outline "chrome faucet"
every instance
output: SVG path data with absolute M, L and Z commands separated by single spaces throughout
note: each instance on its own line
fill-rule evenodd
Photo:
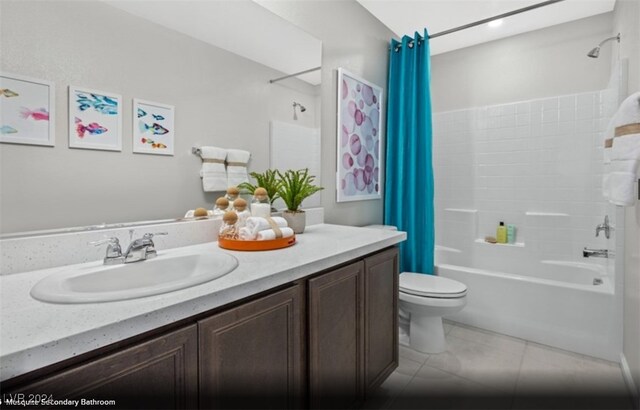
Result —
M 95 246 L 108 244 L 105 257 L 103 261 L 104 265 L 111 265 L 125 263 L 130 263 L 142 261 L 156 257 L 157 253 L 155 249 L 155 245 L 152 239 L 155 235 L 167 235 L 167 232 L 162 232 L 158 233 L 147 233 L 141 238 L 132 241 L 127 248 L 126 252 L 123 254 L 118 238 L 111 237 L 88 243 Z
M 609 258 L 610 254 L 609 250 L 605 249 L 589 249 L 585 247 L 583 250 L 583 257 L 588 258 L 588 257 Z
M 158 233 L 147 233 L 143 235 L 143 237 L 132 241 L 129 245 L 124 255 L 124 263 L 131 263 L 145 260 L 155 258 L 157 254 L 152 238 L 157 235 L 167 235 L 167 232 L 162 232 Z
M 112 265 L 117 264 L 124 263 L 124 258 L 122 254 L 122 250 L 118 238 L 114 237 L 107 238 L 91 242 L 88 244 L 95 246 L 99 246 L 104 244 L 108 244 L 106 251 L 106 254 L 103 260 L 103 265 Z
M 610 237 L 611 227 L 609 224 L 609 219 L 608 215 L 606 215 L 604 221 L 604 223 L 597 225 L 596 229 L 596 233 L 595 236 L 598 237 L 601 231 L 604 231 L 605 235 L 605 236 L 608 240 Z

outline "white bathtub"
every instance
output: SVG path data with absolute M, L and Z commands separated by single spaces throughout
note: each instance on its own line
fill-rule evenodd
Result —
M 614 285 L 604 266 L 588 263 L 546 260 L 535 263 L 520 263 L 511 260 L 510 271 L 474 268 L 463 266 L 464 256 L 456 249 L 436 247 L 436 274 L 457 280 L 468 286 L 468 304 L 461 312 L 448 318 L 455 321 L 544 344 L 613 361 L 619 361 L 619 348 L 614 318 L 615 308 Z

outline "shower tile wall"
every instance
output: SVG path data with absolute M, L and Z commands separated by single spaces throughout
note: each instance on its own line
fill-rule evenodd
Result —
M 437 244 L 467 251 L 487 235 L 494 236 L 499 221 L 516 224 L 519 245 L 537 259 L 580 260 L 583 246 L 608 247 L 604 238 L 594 238 L 595 226 L 601 223 L 608 209 L 601 193 L 603 131 L 617 106 L 617 91 L 608 89 L 600 91 L 434 114 L 434 160 Z

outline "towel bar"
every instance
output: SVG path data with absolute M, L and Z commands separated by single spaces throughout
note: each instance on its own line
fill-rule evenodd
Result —
M 196 155 L 201 156 L 202 151 L 201 150 L 199 147 L 192 147 L 192 151 L 191 149 L 192 154 Z

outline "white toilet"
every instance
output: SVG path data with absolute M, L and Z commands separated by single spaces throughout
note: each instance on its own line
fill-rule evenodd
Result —
M 467 287 L 463 284 L 454 280 L 438 276 L 403 271 L 400 275 L 399 285 L 400 315 L 409 321 L 409 345 L 412 349 L 426 353 L 439 353 L 446 350 L 446 345 L 442 317 L 456 313 L 463 309 L 466 304 Z
M 401 334 L 400 339 L 403 343 L 402 329 L 408 322 L 408 344 L 412 349 L 426 353 L 439 353 L 446 350 L 446 344 L 442 317 L 456 313 L 465 308 L 467 288 L 464 284 L 454 280 L 438 276 L 411 272 L 404 272 L 400 274 L 399 283 L 400 314 Z M 396 226 L 370 225 L 369 228 L 397 230 Z

